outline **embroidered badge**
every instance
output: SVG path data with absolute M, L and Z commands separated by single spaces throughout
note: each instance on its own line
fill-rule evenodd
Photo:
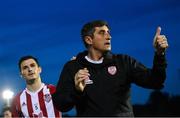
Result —
M 50 102 L 51 100 L 51 95 L 50 94 L 46 94 L 44 95 L 44 99 L 46 102 Z
M 108 67 L 108 73 L 112 75 L 115 75 L 117 71 L 117 70 L 116 66 L 112 66 Z

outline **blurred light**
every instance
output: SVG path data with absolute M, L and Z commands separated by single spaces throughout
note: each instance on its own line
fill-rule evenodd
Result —
M 4 99 L 8 100 L 12 98 L 14 94 L 11 90 L 4 90 L 2 94 L 2 95 Z

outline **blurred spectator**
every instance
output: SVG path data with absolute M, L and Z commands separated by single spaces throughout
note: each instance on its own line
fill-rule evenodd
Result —
M 12 114 L 9 106 L 7 106 L 3 108 L 2 113 L 3 117 L 6 118 L 12 118 Z

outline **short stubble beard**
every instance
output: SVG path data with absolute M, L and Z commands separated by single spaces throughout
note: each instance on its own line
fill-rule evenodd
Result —
M 26 83 L 29 85 L 31 85 L 35 83 L 35 79 L 30 79 L 32 80 L 26 80 Z

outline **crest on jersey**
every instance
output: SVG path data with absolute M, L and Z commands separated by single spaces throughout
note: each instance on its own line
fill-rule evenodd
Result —
M 50 102 L 51 100 L 52 99 L 50 94 L 46 94 L 44 95 L 44 99 L 46 102 Z
M 33 118 L 43 118 L 43 114 L 42 111 L 37 112 L 39 113 L 33 113 L 32 116 L 33 114 Z
M 112 75 L 115 75 L 117 71 L 117 70 L 116 66 L 112 66 L 108 67 L 108 73 Z

